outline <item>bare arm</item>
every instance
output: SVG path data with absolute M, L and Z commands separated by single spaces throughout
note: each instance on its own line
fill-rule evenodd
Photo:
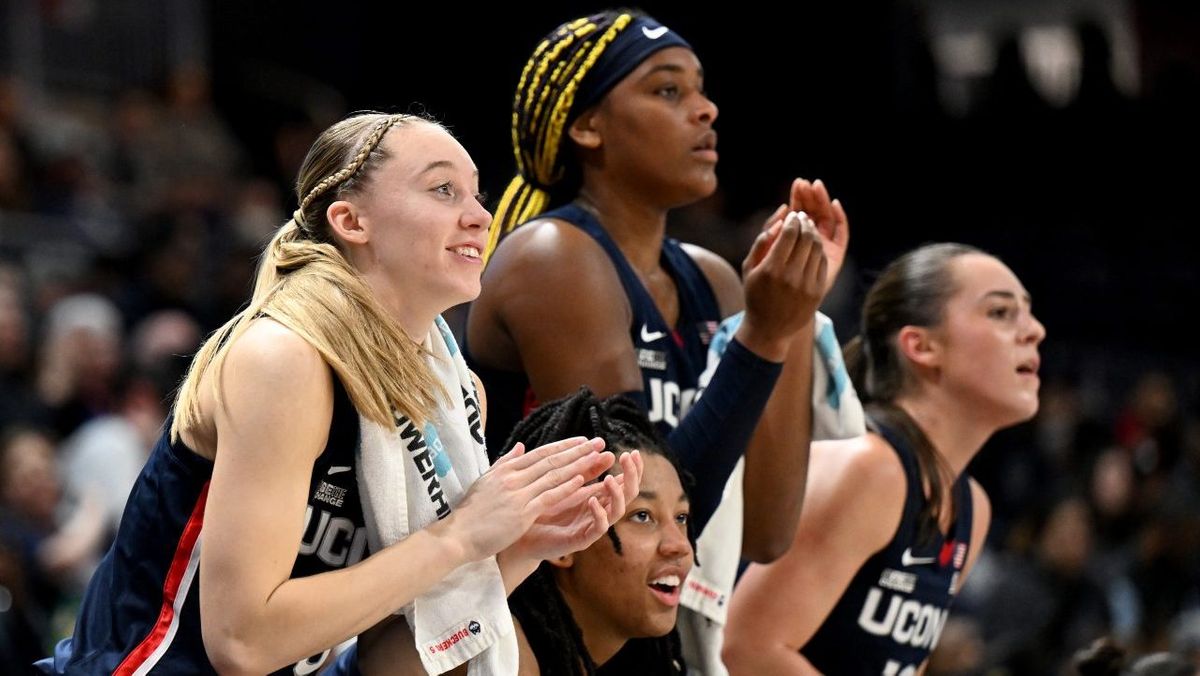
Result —
M 812 668 L 799 652 L 824 621 L 862 564 L 893 537 L 902 515 L 906 486 L 904 471 L 895 453 L 877 436 L 871 435 L 850 440 L 814 443 L 807 495 L 792 547 L 771 565 L 751 565 L 732 594 L 722 656 L 731 674 L 810 673 Z
M 495 554 L 526 532 L 539 515 L 577 494 L 586 479 L 596 476 L 612 463 L 612 454 L 598 453 L 598 443 L 576 439 L 509 456 L 477 481 L 450 516 L 346 569 L 295 579 L 289 578 L 302 535 L 307 494 L 314 460 L 324 446 L 332 413 L 332 374 L 315 349 L 280 324 L 260 319 L 231 346 L 224 373 L 223 406 L 211 406 L 217 437 L 217 453 L 207 501 L 201 553 L 201 618 L 205 647 L 214 665 L 224 673 L 265 673 L 321 651 L 367 629 L 426 590 L 459 565 Z
M 468 324 L 469 342 L 473 358 L 495 367 L 525 371 L 536 396 L 543 402 L 571 394 L 585 383 L 600 397 L 626 392 L 641 392 L 643 384 L 629 330 L 632 314 L 619 279 L 603 250 L 586 233 L 571 225 L 548 220 L 522 226 L 496 251 L 484 275 L 484 291 L 472 309 Z
M 813 330 L 812 314 L 824 294 L 825 270 L 822 247 L 815 232 L 798 231 L 792 224 L 787 235 L 792 253 L 784 266 L 800 273 L 795 284 L 771 295 L 751 289 L 759 314 L 772 314 L 774 305 L 789 302 L 802 307 L 810 306 L 788 330 L 775 332 L 791 336 L 786 343 L 783 368 L 746 448 L 744 486 L 745 505 L 742 555 L 753 561 L 768 562 L 780 556 L 791 543 L 802 506 L 807 473 L 812 415 L 811 405 Z M 740 283 L 727 263 L 724 270 L 706 259 L 707 252 L 692 247 L 688 250 L 704 270 L 715 293 L 722 299 L 740 295 Z M 785 237 L 781 227 L 777 225 L 760 242 L 761 253 L 752 252 L 746 267 L 748 272 L 763 267 L 769 254 L 766 247 Z M 745 326 L 754 313 L 748 312 L 736 336 L 743 341 L 757 332 Z
M 325 444 L 332 413 L 332 374 L 317 352 L 295 334 L 272 321 L 259 320 L 231 347 L 224 371 L 223 406 L 214 406 L 217 452 L 205 513 L 200 567 L 202 627 L 206 651 L 221 672 L 264 673 L 324 650 L 373 625 L 468 559 L 463 546 L 447 534 L 447 524 L 439 523 L 349 568 L 308 577 L 289 579 L 302 534 L 306 500 L 313 463 Z

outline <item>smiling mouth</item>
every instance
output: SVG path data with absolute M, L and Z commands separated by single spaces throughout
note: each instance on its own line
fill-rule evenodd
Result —
M 471 246 L 461 246 L 450 249 L 450 251 L 459 255 L 473 260 L 477 260 L 481 258 L 481 254 L 478 248 Z
M 650 582 L 648 586 L 659 601 L 669 606 L 678 606 L 681 591 L 681 580 L 679 576 L 675 575 L 663 575 Z

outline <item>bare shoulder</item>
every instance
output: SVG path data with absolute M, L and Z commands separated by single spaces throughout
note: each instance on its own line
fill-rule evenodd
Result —
M 708 250 L 693 244 L 681 243 L 683 249 L 702 271 L 713 290 L 723 317 L 731 315 L 743 309 L 744 303 L 740 274 L 725 259 Z
M 893 537 L 901 519 L 907 492 L 907 481 L 903 466 L 895 452 L 884 439 L 873 433 L 849 439 L 814 442 L 810 457 L 809 481 L 802 518 L 830 524 L 834 528 L 852 533 L 868 551 L 876 551 Z
M 902 463 L 892 447 L 879 435 L 870 433 L 848 439 L 813 442 L 813 469 L 820 471 L 823 476 L 845 486 L 847 490 L 864 493 L 898 497 L 902 501 L 907 490 L 906 477 Z
M 543 219 L 521 226 L 504 239 L 491 258 L 483 274 L 481 295 L 473 302 L 467 322 L 467 341 L 473 359 L 494 368 L 531 372 L 531 363 L 548 351 L 572 343 L 586 351 L 593 347 L 577 341 L 560 341 L 563 329 L 608 346 L 627 334 L 632 312 L 615 268 L 599 244 L 580 228 L 561 220 Z M 562 364 L 552 363 L 547 368 L 559 368 Z
M 252 321 L 245 331 L 230 345 L 226 360 L 224 378 L 268 378 L 282 387 L 293 384 L 298 384 L 328 373 L 327 365 L 317 349 L 293 330 L 268 317 L 261 317 Z
M 527 288 L 528 284 L 547 281 L 572 285 L 603 283 L 621 284 L 615 271 L 600 245 L 582 229 L 560 219 L 543 219 L 530 222 L 516 229 L 504 239 L 494 253 L 484 274 L 484 294 L 489 291 L 489 284 L 495 289 L 503 289 L 505 285 L 515 282 Z

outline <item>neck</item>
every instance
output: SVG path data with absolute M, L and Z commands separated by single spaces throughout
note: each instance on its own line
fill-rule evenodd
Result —
M 564 599 L 580 631 L 589 656 L 597 666 L 602 665 L 611 659 L 627 641 L 628 637 L 620 633 L 613 625 L 594 613 L 588 603 L 574 600 L 568 590 L 559 587 Z
M 588 183 L 581 189 L 576 201 L 580 206 L 593 214 L 616 243 L 622 252 L 635 268 L 642 271 L 654 270 L 658 267 L 665 230 L 668 209 L 628 197 L 633 193 L 621 187 L 606 183 L 596 184 Z
M 414 302 L 413 294 L 404 294 L 381 275 L 369 271 L 362 274 L 375 299 L 411 340 L 417 343 L 423 343 L 440 311 L 430 307 L 420 307 L 420 302 Z
M 945 461 L 955 480 L 959 476 L 996 429 L 954 403 L 949 396 L 941 393 L 926 392 L 918 395 L 899 397 L 895 403 L 913 419 Z

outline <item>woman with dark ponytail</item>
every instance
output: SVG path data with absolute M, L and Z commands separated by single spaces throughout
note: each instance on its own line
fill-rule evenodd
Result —
M 547 560 L 510 597 L 510 607 L 518 623 L 522 675 L 569 676 L 603 674 L 675 675 L 684 673 L 680 647 L 673 632 L 681 590 L 694 561 L 688 518 L 687 476 L 643 410 L 634 401 L 618 395 L 601 400 L 585 387 L 573 394 L 541 406 L 515 427 L 507 443 L 538 444 L 543 440 L 580 435 L 602 438 L 613 452 L 621 454 L 637 449 L 644 464 L 639 494 L 627 503 L 625 514 L 616 520 L 607 534 L 585 550 Z M 648 639 L 637 643 L 636 655 L 619 651 L 633 638 Z
M 986 493 L 963 471 L 994 431 L 1030 419 L 1038 409 L 1038 347 L 1046 333 L 1032 313 L 1030 297 L 1015 275 L 999 259 L 960 244 L 932 244 L 916 249 L 890 264 L 868 292 L 862 314 L 862 335 L 846 346 L 846 365 L 868 414 L 870 433 L 858 438 L 813 444 L 808 485 L 797 535 L 788 553 L 770 565 L 751 565 L 733 593 L 723 655 L 731 674 L 781 673 L 915 676 L 938 641 L 952 602 L 982 548 L 991 515 Z

